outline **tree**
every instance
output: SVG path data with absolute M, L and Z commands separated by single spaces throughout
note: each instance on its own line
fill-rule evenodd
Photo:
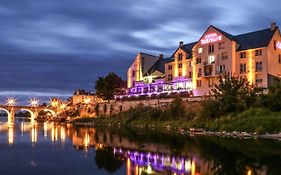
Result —
M 126 89 L 126 83 L 122 78 L 115 74 L 116 73 L 111 72 L 105 77 L 99 77 L 97 81 L 95 83 L 95 87 L 97 96 L 105 100 L 109 100 L 108 101 L 114 98 L 114 95 L 118 94 L 122 92 L 125 87 Z
M 251 85 L 250 85 L 248 81 L 239 79 L 238 77 L 228 76 L 224 76 L 226 77 L 220 77 L 220 79 L 219 84 L 215 85 L 215 89 L 212 89 L 211 93 L 214 97 L 215 102 L 217 102 L 218 112 L 219 110 L 220 115 L 226 114 L 232 112 L 239 112 L 244 110 L 254 105 L 257 94 L 258 89 Z

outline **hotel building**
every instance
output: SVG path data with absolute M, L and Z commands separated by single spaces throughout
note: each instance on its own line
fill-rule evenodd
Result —
M 266 88 L 272 84 L 274 80 L 280 80 L 281 76 L 281 36 L 279 28 L 272 22 L 270 28 L 265 29 L 238 35 L 232 35 L 224 31 L 213 26 L 209 26 L 205 33 L 200 37 L 198 41 L 186 44 L 179 42 L 179 46 L 169 58 L 163 58 L 163 55 L 155 56 L 143 53 L 139 53 L 130 67 L 127 73 L 128 87 L 129 94 L 134 96 L 149 94 L 147 95 L 176 92 L 191 92 L 195 96 L 199 96 L 208 95 L 210 90 L 219 82 L 220 76 L 227 74 L 238 76 L 243 79 L 247 79 L 251 84 Z

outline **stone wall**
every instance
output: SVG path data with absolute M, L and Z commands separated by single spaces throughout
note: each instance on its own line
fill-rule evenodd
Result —
M 141 104 L 145 106 L 156 107 L 163 107 L 168 105 L 175 99 L 173 98 L 169 98 L 165 99 L 149 99 L 143 100 L 125 101 L 118 101 L 112 100 L 109 102 L 107 102 L 99 103 L 99 115 L 103 115 L 118 114 L 119 112 L 123 112 L 135 107 Z M 187 98 L 181 98 L 185 101 L 190 102 L 199 101 L 203 100 L 203 97 L 189 97 Z M 106 106 L 106 112 L 104 112 L 104 106 Z

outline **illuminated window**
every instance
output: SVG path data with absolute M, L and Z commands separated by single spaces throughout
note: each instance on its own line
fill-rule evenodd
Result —
M 197 57 L 199 58 L 196 58 L 196 64 L 202 63 L 201 62 L 201 57 Z
M 208 52 L 209 54 L 214 52 L 214 45 L 209 45 L 208 47 L 208 51 L 210 52 Z
M 201 87 L 202 85 L 202 84 L 201 80 L 196 80 L 196 85 L 197 87 Z
M 228 53 L 227 52 L 223 52 L 222 55 L 222 60 L 228 59 Z
M 262 49 L 257 49 L 259 50 L 255 50 L 255 56 L 259 56 L 262 55 Z
M 179 65 L 178 63 L 178 68 L 182 68 L 182 63 L 180 63 Z
M 262 62 L 256 62 L 256 72 L 261 72 L 262 70 Z
M 215 56 L 214 55 L 210 55 L 209 57 L 208 55 L 208 63 L 211 64 L 215 62 Z
M 240 52 L 240 58 L 246 58 L 247 56 L 246 52 Z
M 225 69 L 225 65 L 220 65 L 218 68 L 218 73 L 221 74 L 226 72 Z
M 169 81 L 173 79 L 172 74 L 168 74 L 168 81 Z
M 246 71 L 246 63 L 242 64 L 240 64 L 240 73 L 245 73 Z
M 198 52 L 199 54 L 203 53 L 203 48 L 199 47 L 201 48 L 198 48 Z
M 224 49 L 224 44 L 225 46 L 224 42 L 220 42 L 222 43 L 219 43 L 219 49 Z
M 172 70 L 172 65 L 168 65 L 168 70 Z
M 182 53 L 179 53 L 178 56 L 178 61 L 182 61 Z

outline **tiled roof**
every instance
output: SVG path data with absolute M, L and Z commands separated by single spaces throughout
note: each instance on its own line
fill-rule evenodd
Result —
M 275 30 L 271 30 L 270 28 L 266 29 L 253 32 L 243 34 L 235 36 L 234 38 L 237 42 L 239 45 L 237 51 L 241 51 L 251 49 L 264 47 L 268 46 L 277 28 Z
M 165 73 L 165 63 L 171 62 L 172 60 L 171 56 L 170 58 L 166 58 L 160 59 L 150 68 L 146 74 L 147 75 L 149 75 L 156 71 L 158 71 L 162 73 Z

